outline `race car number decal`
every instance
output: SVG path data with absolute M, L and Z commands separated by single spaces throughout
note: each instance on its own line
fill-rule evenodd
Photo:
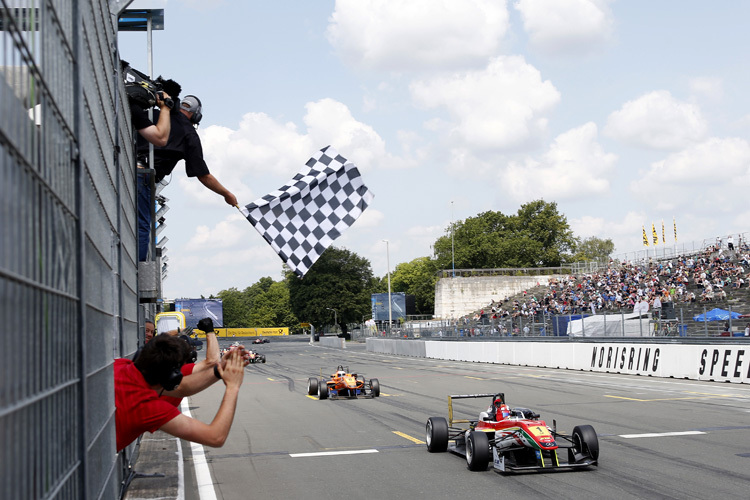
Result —
M 551 436 L 545 426 L 529 426 L 528 428 L 530 432 L 534 435 L 538 437 L 544 437 Z

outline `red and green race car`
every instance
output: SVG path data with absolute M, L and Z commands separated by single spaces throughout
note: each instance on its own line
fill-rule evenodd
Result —
M 598 465 L 599 447 L 597 434 L 591 425 L 580 425 L 575 427 L 571 435 L 557 432 L 555 420 L 550 428 L 535 411 L 525 408 L 509 408 L 505 403 L 505 393 L 490 394 L 448 395 L 449 420 L 442 417 L 429 417 L 426 426 L 426 442 L 428 451 L 433 453 L 448 451 L 465 457 L 469 469 L 473 471 L 485 471 L 491 461 L 495 471 L 507 472 L 580 469 Z M 470 398 L 493 398 L 490 407 L 480 413 L 477 420 L 461 420 L 453 418 L 453 400 Z

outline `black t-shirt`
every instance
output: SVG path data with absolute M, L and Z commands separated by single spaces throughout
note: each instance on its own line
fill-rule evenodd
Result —
M 147 112 L 142 108 L 136 104 L 131 102 L 130 104 L 131 114 L 131 118 L 133 126 L 136 131 L 144 129 L 154 124 L 149 118 Z
M 154 147 L 154 167 L 156 171 L 156 183 L 171 173 L 179 160 L 184 160 L 187 177 L 199 177 L 210 173 L 203 156 L 201 141 L 194 126 L 184 114 L 176 109 L 170 113 L 171 123 L 171 131 L 167 144 L 163 147 Z M 138 155 L 148 154 L 148 142 L 140 136 L 137 139 Z M 159 111 L 154 109 L 154 121 L 158 123 Z

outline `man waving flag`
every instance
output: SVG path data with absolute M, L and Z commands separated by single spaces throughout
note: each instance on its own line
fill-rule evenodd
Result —
M 369 205 L 374 197 L 365 185 L 356 166 L 343 157 L 332 146 L 326 146 L 310 158 L 306 164 L 287 184 L 240 209 L 243 214 L 290 268 L 301 278 L 331 243 L 350 227 Z

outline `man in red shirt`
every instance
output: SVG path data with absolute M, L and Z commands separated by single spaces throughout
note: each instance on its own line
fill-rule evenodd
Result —
M 159 396 L 166 395 L 180 397 L 190 395 L 184 391 L 175 391 L 182 381 L 181 369 L 190 355 L 189 346 L 182 339 L 161 334 L 145 345 L 135 362 L 125 359 L 117 359 L 114 364 L 117 450 L 122 450 L 146 431 L 162 430 L 176 437 L 214 447 L 222 447 L 232 425 L 239 389 L 243 380 L 245 364 L 242 351 L 238 349 L 232 350 L 224 356 L 221 362 L 215 365 L 214 370 L 205 370 L 190 377 L 201 376 L 201 380 L 195 380 L 197 387 L 202 385 L 200 381 L 209 376 L 222 379 L 226 387 L 223 400 L 212 422 L 207 424 L 183 415 L 171 402 Z M 194 394 L 200 389 L 187 391 Z

